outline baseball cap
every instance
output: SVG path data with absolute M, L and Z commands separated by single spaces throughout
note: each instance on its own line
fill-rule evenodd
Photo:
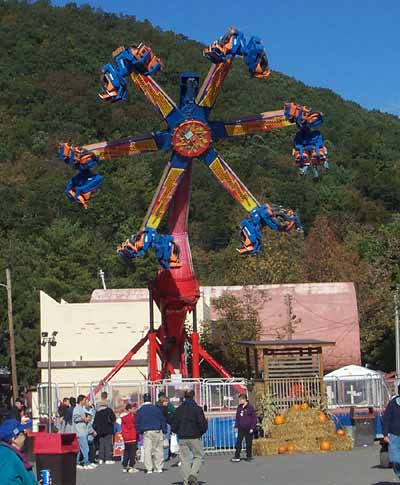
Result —
M 144 395 L 143 393 L 143 401 L 146 402 L 151 402 L 151 397 L 149 393 L 145 393 Z
M 14 419 L 6 419 L 0 426 L 0 439 L 4 441 L 9 442 L 14 438 L 15 438 L 21 433 L 25 430 L 31 427 L 31 423 L 29 422 L 22 424 Z

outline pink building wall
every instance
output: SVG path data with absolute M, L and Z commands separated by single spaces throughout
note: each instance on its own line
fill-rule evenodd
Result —
M 325 283 L 282 285 L 266 285 L 250 287 L 252 292 L 257 292 L 259 304 L 258 311 L 262 325 L 261 340 L 288 339 L 289 300 L 291 305 L 291 313 L 293 325 L 292 339 L 313 339 L 333 341 L 337 344 L 333 347 L 325 348 L 323 352 L 325 372 L 351 364 L 361 365 L 359 322 L 356 295 L 353 283 Z M 245 292 L 244 287 L 234 286 L 232 287 L 210 287 L 202 288 L 205 302 L 210 305 L 210 320 L 216 320 L 218 316 L 212 304 L 212 299 L 220 296 L 225 290 L 239 297 Z

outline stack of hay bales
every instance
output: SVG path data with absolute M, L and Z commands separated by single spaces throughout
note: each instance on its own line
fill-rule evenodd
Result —
M 309 408 L 307 404 L 294 406 L 284 413 L 277 421 L 283 421 L 283 424 L 274 424 L 271 429 L 269 437 L 255 440 L 253 444 L 253 454 L 259 456 L 274 455 L 280 453 L 313 453 L 331 451 L 347 451 L 353 449 L 353 443 L 350 437 L 341 432 L 337 433 L 334 422 L 324 412 L 319 409 L 313 408 Z

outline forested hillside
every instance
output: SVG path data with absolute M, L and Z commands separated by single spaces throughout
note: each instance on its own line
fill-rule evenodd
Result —
M 71 3 L 64 8 L 54 8 L 47 1 L 23 2 L 0 0 L 0 281 L 5 279 L 4 268 L 11 267 L 12 273 L 19 376 L 22 384 L 35 383 L 39 330 L 39 289 L 70 302 L 87 301 L 93 289 L 100 286 L 97 270 L 104 269 L 109 288 L 145 286 L 158 268 L 152 255 L 125 266 L 116 255 L 115 247 L 138 229 L 159 179 L 166 155 L 147 155 L 105 163 L 99 168 L 105 179 L 103 189 L 86 212 L 68 201 L 63 192 L 67 180 L 74 174 L 56 158 L 57 142 L 72 140 L 76 145 L 141 133 L 162 127 L 162 123 L 143 97 L 131 87 L 128 102 L 111 105 L 101 102 L 97 96 L 100 70 L 117 46 L 145 42 L 164 60 L 165 68 L 156 79 L 173 97 L 177 98 L 179 73 L 185 71 L 207 72 L 210 63 L 202 57 L 202 45 L 172 32 L 163 32 L 146 22 L 139 22 L 131 17 L 107 14 Z M 216 147 L 260 200 L 267 200 L 298 209 L 305 227 L 305 239 L 264 231 L 265 249 L 259 257 L 243 259 L 234 251 L 238 244 L 237 224 L 245 214 L 199 162 L 194 169 L 190 230 L 195 265 L 202 285 L 346 281 L 354 281 L 358 292 L 364 360 L 377 367 L 391 369 L 394 365 L 393 340 L 393 285 L 400 282 L 399 266 L 400 224 L 398 213 L 400 198 L 400 175 L 399 160 L 400 120 L 393 116 L 367 111 L 327 90 L 312 88 L 275 71 L 266 81 L 251 80 L 243 63 L 238 60 L 227 80 L 214 112 L 214 119 L 228 119 L 283 107 L 284 101 L 291 100 L 314 107 L 325 114 L 324 132 L 332 169 L 318 184 L 298 177 L 291 156 L 291 142 L 296 129 L 290 128 L 259 136 L 219 142 Z M 8 364 L 6 292 L 0 290 L 0 364 Z M 326 76 L 337 67 L 327 65 Z M 224 32 L 214 32 L 216 38 Z

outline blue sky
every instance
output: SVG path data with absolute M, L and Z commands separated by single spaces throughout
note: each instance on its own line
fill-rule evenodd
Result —
M 345 98 L 356 102 L 369 109 L 376 109 L 400 115 L 400 0 L 232 0 L 227 2 L 206 0 L 195 2 L 191 0 L 143 0 L 139 1 L 117 0 L 91 0 L 77 3 L 101 8 L 105 11 L 133 15 L 139 20 L 147 19 L 164 30 L 171 30 L 208 44 L 226 32 L 231 25 L 244 32 L 246 36 L 256 35 L 262 38 L 268 55 L 271 69 L 280 71 L 313 86 L 330 88 Z M 53 5 L 63 5 L 69 2 L 54 0 Z

